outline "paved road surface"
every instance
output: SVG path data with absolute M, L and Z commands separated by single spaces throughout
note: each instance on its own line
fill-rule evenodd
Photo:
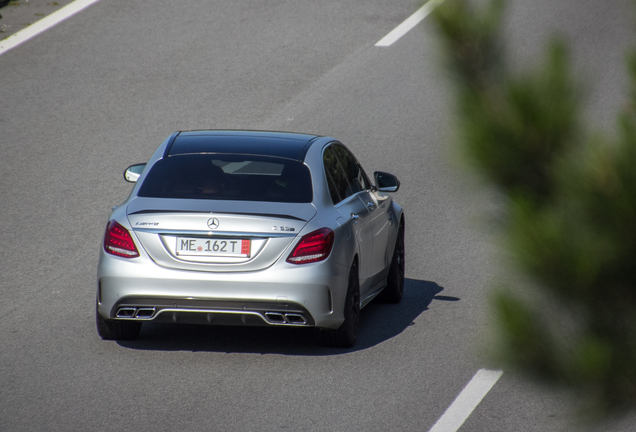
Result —
M 490 330 L 486 288 L 501 273 L 500 258 L 481 222 L 497 209 L 497 197 L 476 187 L 473 179 L 452 162 L 449 90 L 430 23 L 425 20 L 389 48 L 373 45 L 421 6 L 412 0 L 309 0 L 233 1 L 104 0 L 0 57 L 0 431 L 203 430 L 247 430 L 428 431 L 478 370 L 492 368 L 484 355 Z M 360 342 L 352 351 L 318 348 L 305 330 L 288 330 L 147 325 L 137 342 L 118 343 L 99 340 L 94 327 L 95 269 L 102 234 L 111 207 L 123 200 L 130 189 L 120 174 L 128 164 L 145 161 L 166 136 L 177 129 L 240 128 L 301 131 L 336 136 L 353 149 L 369 172 L 379 168 L 397 174 L 404 185 L 396 197 L 407 210 L 407 283 L 404 301 L 396 306 L 373 304 L 364 310 Z M 634 11 L 629 1 L 517 0 L 511 6 L 508 30 L 512 56 L 521 63 L 536 59 L 547 31 L 559 29 L 574 40 L 575 65 L 591 85 L 589 115 L 601 128 L 610 126 L 627 87 L 622 64 L 624 49 L 635 39 L 631 27 Z M 463 431 L 527 431 L 580 430 L 569 421 L 566 395 L 538 388 L 506 372 L 459 430 Z M 631 431 L 628 420 L 606 427 L 616 431 Z

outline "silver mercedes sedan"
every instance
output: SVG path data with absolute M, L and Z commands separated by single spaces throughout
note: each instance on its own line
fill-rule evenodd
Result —
M 126 180 L 135 184 L 128 200 L 114 209 L 106 228 L 97 273 L 96 329 L 103 339 L 128 340 L 138 338 L 144 321 L 222 325 L 313 327 L 318 341 L 326 346 L 352 347 L 357 340 L 361 309 L 374 299 L 397 304 L 403 295 L 405 262 L 403 209 L 389 195 L 401 187 L 398 178 L 386 172 L 375 171 L 372 182 L 351 152 L 334 138 L 287 132 L 203 130 L 174 132 L 159 147 L 148 163 L 129 166 L 123 174 Z

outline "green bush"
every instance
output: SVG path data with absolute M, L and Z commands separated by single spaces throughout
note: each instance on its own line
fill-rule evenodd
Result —
M 528 284 L 522 288 L 536 295 L 521 295 L 513 287 L 499 286 L 492 298 L 498 324 L 498 357 L 506 366 L 529 374 L 544 381 L 574 389 L 585 401 L 586 412 L 601 416 L 636 408 L 636 110 L 636 55 L 627 62 L 632 86 L 627 107 L 619 114 L 617 139 L 608 139 L 584 127 L 580 86 L 571 69 L 566 44 L 556 39 L 549 44 L 544 62 L 535 69 L 513 73 L 507 65 L 501 34 L 504 0 L 493 0 L 483 9 L 466 0 L 448 0 L 433 13 L 456 90 L 457 127 L 461 152 L 472 167 L 504 194 L 505 217 L 502 228 L 508 250 Z

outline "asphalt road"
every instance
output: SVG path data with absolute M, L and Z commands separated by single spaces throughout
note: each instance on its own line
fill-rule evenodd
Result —
M 453 161 L 451 89 L 439 61 L 439 49 L 429 21 L 425 20 L 390 47 L 382 48 L 373 45 L 421 6 L 412 0 L 241 0 L 233 1 L 103 0 L 0 57 L 0 431 L 151 430 L 207 431 L 244 430 L 428 431 L 479 369 L 493 369 L 486 356 L 491 328 L 487 304 L 488 288 L 497 277 L 508 276 L 485 220 L 497 211 L 498 199 Z M 236 128 L 287 130 L 335 136 L 351 148 L 369 172 L 378 169 L 396 173 L 403 183 L 396 199 L 405 207 L 407 218 L 407 286 L 401 305 L 372 305 L 364 309 L 360 341 L 354 350 L 317 348 L 308 331 L 147 324 L 139 341 L 119 343 L 100 340 L 94 326 L 95 273 L 100 243 L 110 209 L 125 198 L 130 189 L 121 174 L 126 165 L 147 160 L 161 141 L 175 129 Z M 627 88 L 623 65 L 625 50 L 634 40 L 632 2 L 517 0 L 510 6 L 507 30 L 511 54 L 519 64 L 537 60 L 547 34 L 557 30 L 572 40 L 575 65 L 589 87 L 589 117 L 600 130 L 611 127 Z M 546 431 L 581 430 L 581 425 L 572 422 L 567 394 L 540 388 L 506 371 L 465 423 L 460 431 Z M 612 431 L 633 431 L 633 418 L 600 427 Z

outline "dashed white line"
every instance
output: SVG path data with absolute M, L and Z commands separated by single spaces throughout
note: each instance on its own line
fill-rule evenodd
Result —
M 428 432 L 456 432 L 495 384 L 504 372 L 498 371 L 480 369 L 448 408 L 446 411 Z
M 100 0 L 76 0 L 20 31 L 1 41 L 0 42 L 0 55 L 36 36 L 70 17 L 78 12 L 99 1 Z
M 375 46 L 382 47 L 387 47 L 391 45 L 414 27 L 433 11 L 437 7 L 445 0 L 429 0 L 428 2 L 396 28 L 375 44 Z

